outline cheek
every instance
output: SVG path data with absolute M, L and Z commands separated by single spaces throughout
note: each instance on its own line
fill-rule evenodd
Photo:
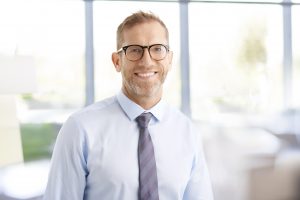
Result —
M 131 74 L 132 68 L 127 64 L 125 65 L 120 66 L 120 71 L 122 74 L 122 75 L 127 77 Z

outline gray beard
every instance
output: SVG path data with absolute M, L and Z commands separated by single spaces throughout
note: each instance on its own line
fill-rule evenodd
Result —
M 124 84 L 132 91 L 133 91 L 136 96 L 140 96 L 149 97 L 155 96 L 160 90 L 162 86 L 163 85 L 158 83 L 149 87 L 149 86 L 145 88 L 146 87 L 141 87 L 141 86 L 131 82 L 127 83 Z

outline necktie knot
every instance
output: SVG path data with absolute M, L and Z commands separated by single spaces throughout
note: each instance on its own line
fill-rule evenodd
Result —
M 142 128 L 147 128 L 150 120 L 152 116 L 153 115 L 149 112 L 147 113 L 143 113 L 136 118 L 136 120 L 138 124 L 139 127 Z

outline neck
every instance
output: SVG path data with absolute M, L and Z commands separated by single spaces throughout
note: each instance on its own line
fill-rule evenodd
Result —
M 162 91 L 160 89 L 157 94 L 148 96 L 146 95 L 137 95 L 139 94 L 133 95 L 129 95 L 129 94 L 125 88 L 123 86 L 122 90 L 125 95 L 131 100 L 143 108 L 143 109 L 148 110 L 150 109 L 158 103 L 161 99 L 162 95 Z

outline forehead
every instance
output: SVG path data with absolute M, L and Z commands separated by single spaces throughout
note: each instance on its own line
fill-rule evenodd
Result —
M 168 40 L 167 35 L 167 33 L 165 29 L 160 23 L 155 21 L 150 21 L 152 22 L 147 22 L 139 24 L 137 24 L 131 27 L 124 30 L 123 33 L 123 45 L 134 44 L 148 45 L 152 44 L 157 43 L 167 44 Z

